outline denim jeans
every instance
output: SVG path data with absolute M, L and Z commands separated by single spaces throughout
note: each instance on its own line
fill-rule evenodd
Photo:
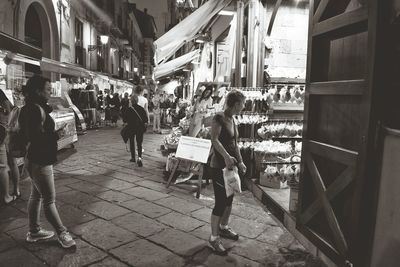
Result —
M 31 193 L 30 198 L 28 202 L 28 206 L 29 228 L 31 232 L 36 232 L 40 230 L 40 211 L 42 199 L 46 219 L 53 227 L 58 234 L 66 230 L 59 216 L 59 214 L 55 204 L 55 188 L 53 170 L 53 165 L 42 166 L 34 163 L 28 163 L 28 169 L 31 179 Z

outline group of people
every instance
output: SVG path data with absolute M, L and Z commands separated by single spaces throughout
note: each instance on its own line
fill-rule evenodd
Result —
M 112 126 L 116 127 L 119 119 L 123 117 L 123 112 L 129 107 L 130 97 L 128 93 L 124 93 L 124 97 L 117 93 L 106 95 L 105 100 L 105 118 L 106 122 L 110 121 Z M 137 86 L 134 90 L 133 94 L 135 94 L 139 96 L 138 100 L 138 104 L 144 108 L 146 112 L 148 119 L 149 117 L 148 101 L 144 95 L 144 90 L 142 86 Z
M 29 145 L 25 164 L 30 176 L 31 190 L 28 206 L 29 230 L 26 237 L 26 242 L 34 242 L 51 238 L 56 234 L 58 242 L 65 248 L 75 247 L 76 243 L 61 221 L 55 202 L 55 184 L 53 170 L 53 165 L 57 159 L 57 142 L 62 127 L 56 130 L 54 121 L 50 115 L 52 108 L 47 103 L 50 97 L 51 91 L 50 81 L 40 76 L 34 76 L 28 80 L 27 84 L 23 91 L 25 98 L 25 104 L 22 108 L 19 117 L 20 130 Z M 208 163 L 211 169 L 215 199 L 215 205 L 212 211 L 211 220 L 211 234 L 207 245 L 217 254 L 226 255 L 227 251 L 221 241 L 221 237 L 235 240 L 239 240 L 239 235 L 229 227 L 229 219 L 232 209 L 233 195 L 227 197 L 223 174 L 223 168 L 232 169 L 237 168 L 243 175 L 246 171 L 246 167 L 243 162 L 237 142 L 238 136 L 238 130 L 233 117 L 243 110 L 245 102 L 245 97 L 240 91 L 230 91 L 226 97 L 225 110 L 213 116 L 211 131 L 212 150 Z M 142 147 L 143 135 L 146 129 L 148 121 L 148 113 L 144 107 L 146 103 L 141 97 L 142 89 L 139 85 L 128 101 L 130 96 L 124 95 L 122 118 L 131 131 L 130 140 L 132 157 L 130 161 L 135 161 L 135 152 L 134 139 L 136 139 L 138 151 L 138 157 L 137 162 L 138 166 L 142 166 Z M 0 146 L 0 164 L 2 181 L 8 171 L 6 137 Z M 43 229 L 39 223 L 41 205 L 42 200 L 46 218 L 56 232 Z M 6 204 L 11 202 L 13 198 L 7 192 L 3 192 L 3 200 Z M 19 196 L 18 182 L 14 188 L 14 194 Z M 1 186 L 8 190 L 8 184 L 2 182 Z M 5 97 L 0 96 L 3 104 Z

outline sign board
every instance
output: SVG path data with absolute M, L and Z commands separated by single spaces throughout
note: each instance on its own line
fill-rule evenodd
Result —
M 185 159 L 197 162 L 203 163 L 207 163 L 208 158 L 211 147 L 211 141 L 206 139 L 195 138 L 186 136 L 182 136 L 179 141 L 176 154 L 176 157 L 181 159 Z

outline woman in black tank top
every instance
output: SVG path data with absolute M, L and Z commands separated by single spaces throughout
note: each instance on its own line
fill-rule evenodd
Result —
M 225 112 L 214 115 L 211 132 L 211 139 L 213 147 L 212 155 L 210 161 L 215 198 L 215 205 L 212 212 L 211 221 L 212 234 L 211 234 L 208 245 L 219 255 L 226 255 L 227 253 L 220 240 L 220 236 L 238 241 L 239 236 L 228 226 L 230 213 L 232 208 L 233 195 L 227 198 L 226 194 L 223 176 L 223 168 L 233 169 L 234 165 L 238 167 L 240 172 L 244 174 L 246 171 L 246 167 L 243 162 L 237 143 L 238 132 L 237 127 L 232 116 L 238 114 L 244 107 L 245 97 L 240 91 L 232 91 L 227 95 L 226 102 L 226 107 Z

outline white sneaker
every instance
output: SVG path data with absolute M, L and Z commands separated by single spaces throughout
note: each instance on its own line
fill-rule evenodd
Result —
M 58 236 L 58 241 L 64 249 L 65 248 L 70 248 L 76 246 L 76 242 L 73 239 L 69 232 L 65 231 Z
M 44 240 L 52 238 L 54 236 L 54 232 L 53 231 L 49 231 L 42 229 L 36 233 L 28 232 L 27 234 L 26 241 L 30 243 L 33 243 L 42 240 Z

